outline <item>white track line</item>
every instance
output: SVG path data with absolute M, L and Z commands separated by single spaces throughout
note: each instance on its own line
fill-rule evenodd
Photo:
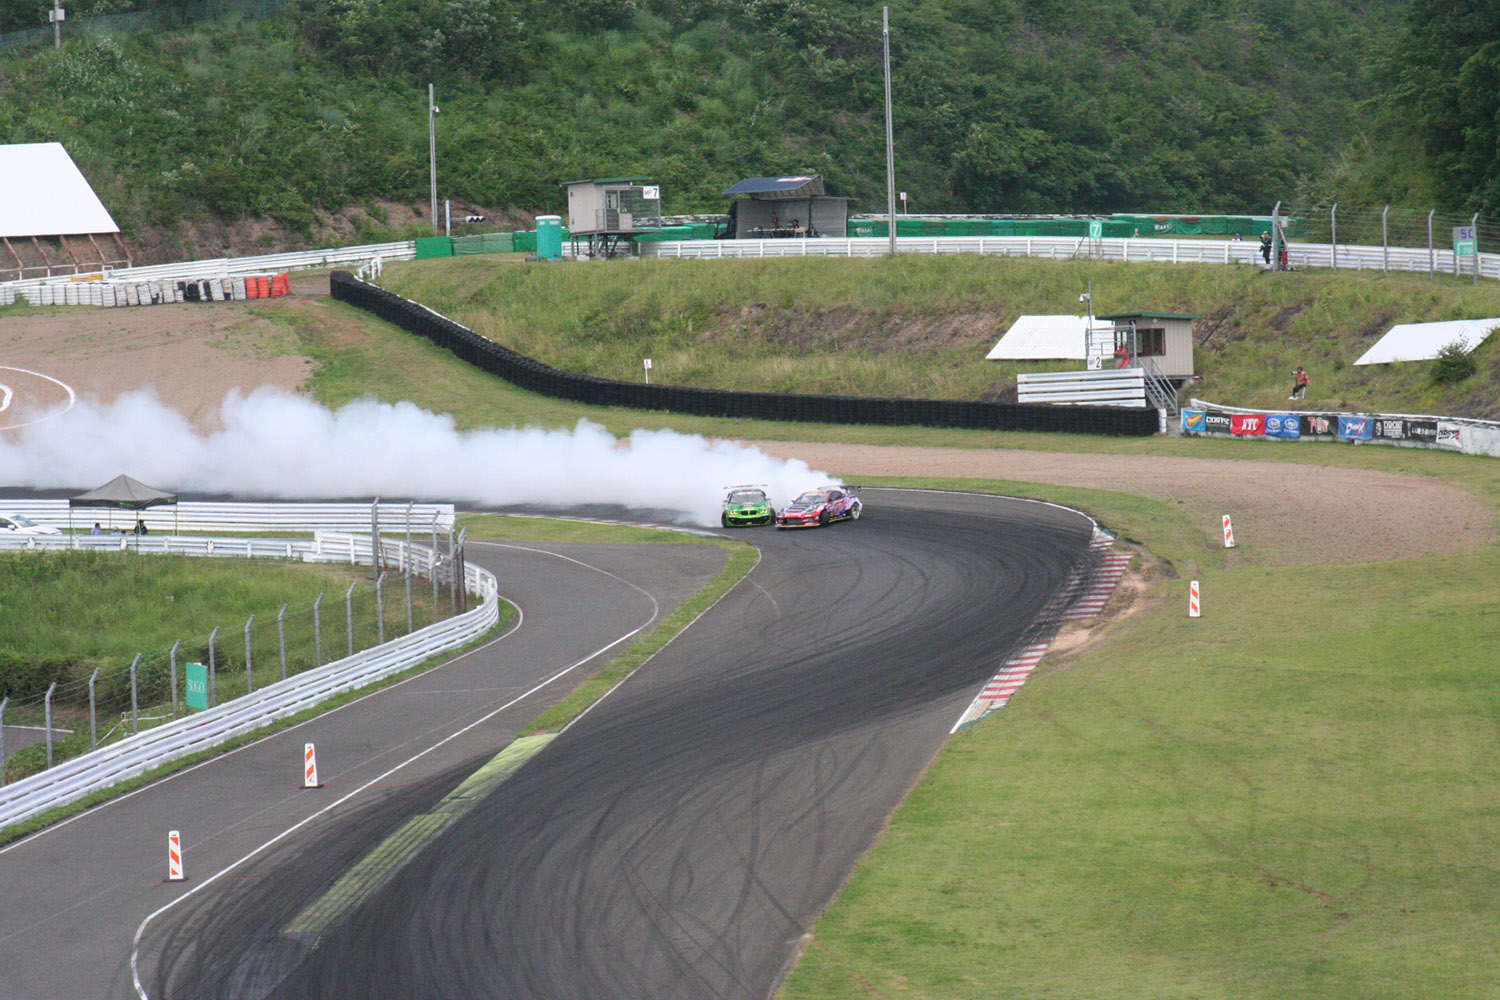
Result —
M 49 381 L 59 386 L 67 393 L 68 403 L 64 409 L 58 412 L 50 412 L 34 420 L 3 426 L 0 430 L 10 430 L 24 427 L 48 418 L 62 415 L 70 410 L 76 405 L 77 395 L 72 387 L 58 379 L 39 372 L 17 367 L 0 365 L 0 370 L 19 372 Z M 9 388 L 5 387 L 7 393 L 4 406 L 0 406 L 0 410 L 4 410 L 10 403 Z
M 554 552 L 521 545 L 487 542 L 470 542 L 476 545 L 492 545 L 542 554 L 580 565 L 623 583 L 645 595 L 652 604 L 652 612 L 647 621 L 573 663 L 560 669 L 531 688 L 480 718 L 443 738 L 274 836 L 242 857 L 207 878 L 188 891 L 168 902 L 144 918 L 136 930 L 131 947 L 130 964 L 134 989 L 140 1000 L 151 1000 L 140 978 L 139 951 L 142 937 L 148 925 L 158 916 L 202 890 L 303 827 L 432 752 L 517 704 L 561 678 L 640 633 L 659 617 L 659 604 L 650 593 L 617 575 L 580 560 Z M 516 626 L 486 646 L 519 630 L 521 610 L 517 605 L 518 620 Z
M 0 384 L 0 413 L 8 409 L 11 403 L 13 395 L 13 391 L 10 386 L 4 384 Z

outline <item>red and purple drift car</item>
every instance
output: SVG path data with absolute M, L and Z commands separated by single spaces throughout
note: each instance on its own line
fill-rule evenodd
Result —
M 825 526 L 835 521 L 859 519 L 861 513 L 862 503 L 857 495 L 858 487 L 838 485 L 805 492 L 776 514 L 775 521 L 777 528 Z

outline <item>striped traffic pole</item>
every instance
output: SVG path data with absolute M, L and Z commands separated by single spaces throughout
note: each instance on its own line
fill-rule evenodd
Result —
M 1189 604 L 1188 617 L 1195 618 L 1201 617 L 1200 596 L 1200 592 L 1199 581 L 1193 580 L 1190 584 Z
M 322 787 L 318 781 L 314 744 L 310 742 L 305 744 L 304 751 L 304 781 L 302 787 L 306 789 L 318 788 Z
M 184 881 L 185 879 L 180 833 L 176 830 L 171 830 L 168 835 L 169 843 L 169 872 L 167 878 L 168 882 Z
M 1235 547 L 1230 515 L 1226 514 L 1222 516 L 1222 527 L 1224 546 L 1226 548 L 1231 548 Z

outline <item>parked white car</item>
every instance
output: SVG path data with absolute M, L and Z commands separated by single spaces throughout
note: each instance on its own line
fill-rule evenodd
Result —
M 53 535 L 62 533 L 56 526 L 38 524 L 23 515 L 10 513 L 0 513 L 0 533 L 23 535 Z

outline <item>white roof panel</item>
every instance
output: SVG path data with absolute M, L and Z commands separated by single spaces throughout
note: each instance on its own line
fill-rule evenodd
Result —
M 1432 360 L 1445 345 L 1456 341 L 1462 342 L 1469 351 L 1478 346 L 1500 323 L 1500 318 L 1395 325 L 1353 364 L 1360 365 L 1407 361 Z
M 15 237 L 116 233 L 119 228 L 61 144 L 51 143 L 0 145 L 0 236 Z
M 1089 319 L 1085 316 L 1051 315 L 1024 315 L 1019 317 L 986 356 L 986 360 L 1025 360 L 1086 359 L 1087 335 Z M 1096 320 L 1096 328 L 1107 332 L 1113 330 L 1113 324 L 1099 325 Z

